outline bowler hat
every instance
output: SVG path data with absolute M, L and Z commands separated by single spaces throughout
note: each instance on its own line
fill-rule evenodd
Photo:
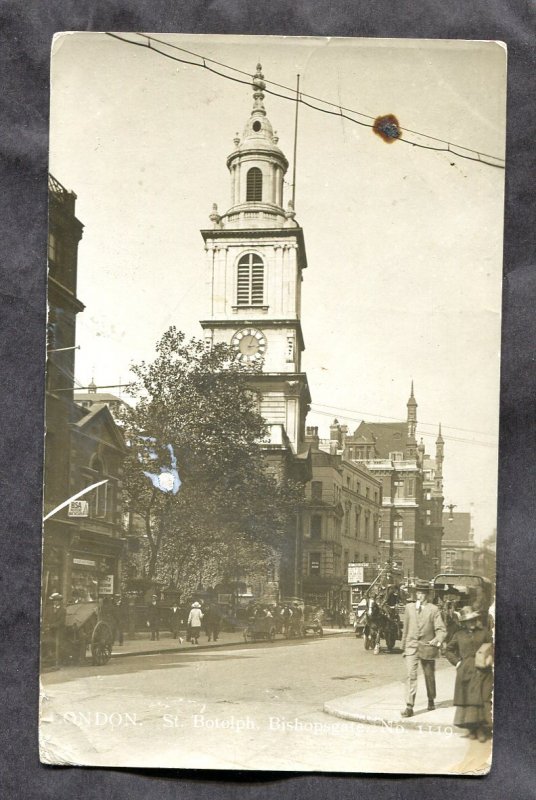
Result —
M 464 606 L 459 613 L 459 621 L 462 623 L 479 617 L 479 612 L 473 610 L 471 606 Z

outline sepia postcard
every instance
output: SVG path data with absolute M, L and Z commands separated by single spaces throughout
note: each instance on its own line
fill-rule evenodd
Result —
M 46 413 L 41 636 L 40 755 L 46 764 L 197 769 L 482 775 L 491 769 L 493 660 L 506 87 L 506 48 L 501 42 L 67 32 L 56 35 L 52 45 L 50 137 Z

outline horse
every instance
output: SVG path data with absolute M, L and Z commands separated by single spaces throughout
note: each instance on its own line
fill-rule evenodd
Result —
M 382 638 L 386 641 L 387 647 L 390 652 L 393 648 L 397 637 L 398 630 L 395 622 L 389 613 L 386 612 L 374 597 L 370 597 L 367 602 L 366 617 L 366 621 L 364 631 L 364 643 L 365 649 L 373 649 L 375 655 L 380 654 L 380 642 Z

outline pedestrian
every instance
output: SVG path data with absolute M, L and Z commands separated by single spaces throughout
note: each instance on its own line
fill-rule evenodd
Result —
M 436 693 L 435 676 L 435 660 L 439 654 L 439 649 L 446 635 L 446 629 L 438 608 L 427 600 L 431 585 L 425 581 L 417 581 L 415 586 L 416 594 L 416 602 L 407 604 L 405 610 L 402 639 L 402 649 L 407 671 L 406 692 L 406 708 L 400 713 L 404 717 L 413 717 L 413 709 L 415 701 L 417 686 L 418 667 L 420 662 L 424 674 L 428 701 L 428 711 L 434 710 Z
M 124 629 L 126 620 L 125 615 L 126 607 L 123 603 L 121 595 L 117 594 L 114 596 L 114 600 L 111 611 L 113 630 L 114 644 L 117 639 L 118 646 L 122 646 L 124 642 Z
M 281 612 L 282 624 L 282 628 L 284 635 L 288 635 L 290 627 L 290 623 L 293 613 L 288 603 L 283 606 Z
M 192 605 L 188 619 L 188 627 L 190 635 L 190 640 L 193 644 L 198 645 L 198 641 L 201 629 L 202 621 L 204 616 L 199 602 L 195 601 Z
M 182 616 L 180 607 L 179 607 L 176 602 L 170 607 L 170 629 L 173 639 L 179 639 L 179 643 L 182 644 L 184 639 L 180 636 L 181 624 L 181 616 Z
M 160 609 L 157 595 L 153 595 L 152 600 L 148 607 L 147 620 L 147 627 L 149 627 L 151 634 L 151 641 L 159 640 L 160 626 Z
M 209 643 L 212 639 L 214 642 L 218 641 L 221 623 L 221 614 L 217 604 L 211 604 L 204 611 L 203 621 Z
M 479 611 L 466 606 L 460 610 L 459 620 L 462 627 L 453 636 L 446 649 L 446 657 L 457 668 L 453 703 L 456 708 L 453 725 L 466 729 L 465 736 L 484 742 L 490 737 L 492 724 L 491 713 L 491 701 L 493 684 L 491 644 L 492 640 L 491 632 L 483 626 L 479 619 Z M 480 658 L 476 653 L 481 649 L 489 651 L 485 654 L 479 669 Z M 482 646 L 488 644 L 488 648 Z

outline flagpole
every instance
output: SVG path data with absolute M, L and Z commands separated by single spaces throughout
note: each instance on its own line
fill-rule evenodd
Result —
M 296 179 L 297 142 L 298 130 L 299 93 L 300 77 L 301 75 L 297 74 L 296 97 L 295 122 L 294 141 L 293 164 L 292 198 L 292 204 L 295 208 Z

